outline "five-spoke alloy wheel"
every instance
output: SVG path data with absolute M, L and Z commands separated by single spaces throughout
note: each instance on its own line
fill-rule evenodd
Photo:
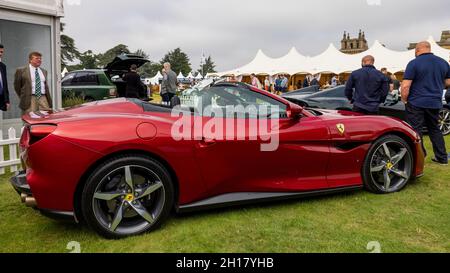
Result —
M 140 234 L 157 228 L 168 215 L 173 205 L 173 185 L 169 174 L 163 165 L 150 158 L 139 156 L 122 156 L 110 160 L 98 167 L 88 179 L 82 197 L 82 208 L 84 217 L 89 225 L 102 235 L 108 238 L 120 238 Z
M 399 191 L 405 187 L 408 182 L 412 177 L 413 165 L 413 159 L 411 147 L 400 137 L 393 135 L 388 135 L 377 140 L 372 146 L 366 158 L 362 172 L 363 176 L 364 184 L 367 190 L 376 193 L 391 193 Z
M 444 108 L 440 111 L 439 118 L 439 127 L 443 135 L 445 136 L 450 134 L 450 109 L 446 108 Z

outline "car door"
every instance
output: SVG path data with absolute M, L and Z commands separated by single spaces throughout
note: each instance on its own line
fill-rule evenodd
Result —
M 72 92 L 75 96 L 83 98 L 86 101 L 101 100 L 106 97 L 108 97 L 107 92 L 101 89 L 99 85 L 99 81 L 97 73 L 94 71 L 81 71 L 77 72 L 71 82 L 71 86 Z
M 329 154 L 329 132 L 324 123 L 317 117 L 306 117 L 295 119 L 287 117 L 287 105 L 275 99 L 244 87 L 214 87 L 204 91 L 201 99 L 203 111 L 197 115 L 194 126 L 197 131 L 203 130 L 195 149 L 195 154 L 210 195 L 218 195 L 231 192 L 285 192 L 319 189 L 327 187 L 325 172 Z M 256 116 L 248 111 L 242 113 L 239 109 L 224 115 L 214 111 L 204 111 L 209 106 L 213 108 L 244 106 L 249 107 L 255 106 L 268 107 L 272 110 L 265 112 L 258 109 Z M 223 130 L 222 136 L 209 128 L 214 123 Z M 273 117 L 266 114 L 277 108 Z

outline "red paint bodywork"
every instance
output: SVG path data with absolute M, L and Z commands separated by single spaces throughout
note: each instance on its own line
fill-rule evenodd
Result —
M 348 112 L 327 111 L 323 116 L 316 116 L 307 111 L 303 111 L 303 117 L 299 119 L 292 118 L 280 119 L 280 142 L 278 150 L 271 152 L 260 152 L 260 140 L 218 140 L 210 144 L 200 140 L 189 140 L 175 141 L 171 136 L 172 124 L 178 119 L 169 113 L 161 112 L 145 112 L 142 107 L 125 99 L 116 99 L 86 104 L 85 106 L 39 118 L 23 117 L 29 126 L 40 124 L 53 124 L 57 126 L 56 130 L 44 138 L 30 145 L 29 128 L 25 129 L 21 140 L 22 158 L 26 165 L 27 180 L 40 209 L 73 212 L 76 189 L 84 183 L 83 178 L 91 167 L 110 155 L 130 151 L 137 151 L 154 156 L 173 171 L 178 185 L 178 194 L 177 205 L 183 205 L 221 194 L 233 192 L 297 192 L 349 186 L 362 184 L 361 169 L 365 157 L 372 142 L 385 134 L 398 134 L 410 142 L 415 153 L 415 163 L 414 176 L 423 174 L 423 156 L 418 136 L 411 128 L 401 121 L 386 117 L 361 116 Z M 344 151 L 338 148 L 339 144 L 350 142 L 362 143 L 356 148 Z M 342 136 L 336 126 L 340 123 L 345 124 L 346 130 Z M 269 95 L 293 108 L 296 106 L 277 96 Z

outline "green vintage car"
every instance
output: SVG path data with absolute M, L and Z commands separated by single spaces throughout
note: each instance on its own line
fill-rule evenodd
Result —
M 139 67 L 148 62 L 148 60 L 140 56 L 129 54 L 122 54 L 117 57 L 103 69 L 93 69 L 74 71 L 67 74 L 62 81 L 62 95 L 63 99 L 74 97 L 82 98 L 85 101 L 90 101 L 101 100 L 123 96 L 125 93 L 125 83 L 121 79 L 122 75 L 127 72 L 132 64 L 135 64 Z

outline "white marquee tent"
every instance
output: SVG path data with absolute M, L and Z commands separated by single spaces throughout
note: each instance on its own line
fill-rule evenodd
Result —
M 159 84 L 159 82 L 162 78 L 163 80 L 163 77 L 160 71 L 158 71 L 157 75 L 156 75 L 148 81 L 153 85 L 158 84 Z
M 235 75 L 236 76 L 248 75 L 254 73 L 258 75 L 266 75 L 287 74 L 291 75 L 302 74 L 311 74 L 326 73 L 335 74 L 348 73 L 361 67 L 361 59 L 367 55 L 373 55 L 376 60 L 375 64 L 377 68 L 385 67 L 392 73 L 403 72 L 409 61 L 415 58 L 415 50 L 403 51 L 397 51 L 391 50 L 383 46 L 379 41 L 375 41 L 373 45 L 367 51 L 354 55 L 350 55 L 342 53 L 332 44 L 322 53 L 313 57 L 308 57 L 301 54 L 293 47 L 288 54 L 280 58 L 271 58 L 266 55 L 260 49 L 257 53 L 255 58 L 248 64 L 236 69 L 219 73 L 212 73 L 207 75 L 207 77 L 219 76 L 219 77 Z M 428 40 L 432 46 L 432 52 L 436 55 L 447 60 L 450 60 L 450 50 L 440 47 L 431 36 Z
M 195 78 L 191 71 L 188 76 L 184 77 L 182 73 L 180 71 L 180 73 L 177 77 L 178 80 L 191 79 L 200 80 L 204 79 L 203 78 L 200 72 L 198 74 Z M 163 78 L 162 73 L 158 71 L 157 75 L 154 76 L 154 77 L 147 79 L 149 83 L 154 84 L 158 84 L 160 80 L 164 79 Z
M 63 71 L 61 73 L 62 78 L 64 78 L 67 73 L 69 73 L 68 69 L 65 67 L 64 67 Z
M 191 71 L 188 75 L 188 76 L 185 77 L 188 79 L 190 80 L 195 78 L 194 77 Z

